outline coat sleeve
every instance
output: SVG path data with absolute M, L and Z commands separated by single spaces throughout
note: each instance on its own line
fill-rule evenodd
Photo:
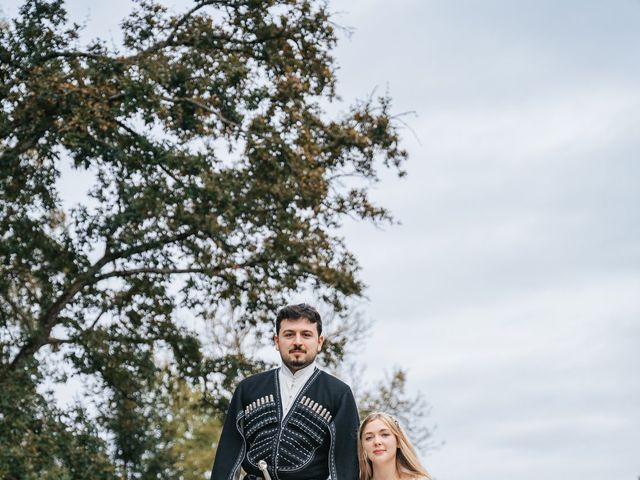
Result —
M 240 467 L 245 455 L 245 441 L 242 432 L 242 420 L 239 416 L 243 411 L 241 399 L 242 397 L 241 393 L 242 385 L 239 385 L 234 394 L 230 403 L 223 428 L 218 445 L 216 450 L 216 454 L 210 479 L 213 480 L 232 480 L 239 477 Z
M 343 393 L 340 400 L 338 409 L 333 420 L 333 425 L 336 429 L 333 433 L 334 439 L 334 443 L 330 457 L 330 463 L 331 480 L 358 480 L 359 476 L 359 471 L 357 455 L 357 435 L 359 424 L 359 418 L 356 403 L 350 388 L 347 387 Z

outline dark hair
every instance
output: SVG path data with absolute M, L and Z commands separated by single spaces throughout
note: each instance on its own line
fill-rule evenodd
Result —
M 278 311 L 276 319 L 276 335 L 280 334 L 279 333 L 282 320 L 295 320 L 300 318 L 304 318 L 317 325 L 318 335 L 322 334 L 322 321 L 319 312 L 313 307 L 307 304 L 303 303 L 301 304 L 285 306 Z

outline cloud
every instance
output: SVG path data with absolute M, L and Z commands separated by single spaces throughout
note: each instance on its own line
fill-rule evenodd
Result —
M 595 478 L 595 472 L 611 474 L 617 470 L 616 461 L 623 461 L 638 427 L 640 409 L 634 401 L 640 394 L 640 381 L 635 373 L 640 360 L 636 347 L 640 338 L 640 326 L 636 320 L 640 305 L 637 293 L 640 282 L 636 276 L 583 279 L 582 283 L 564 286 L 555 285 L 543 290 L 504 297 L 483 305 L 461 305 L 432 316 L 428 307 L 421 316 L 399 317 L 388 316 L 376 325 L 374 336 L 368 344 L 368 358 L 380 359 L 369 363 L 369 370 L 375 372 L 387 368 L 389 360 L 410 370 L 409 384 L 423 391 L 434 407 L 433 420 L 439 424 L 438 437 L 447 441 L 444 448 L 426 456 L 433 459 L 434 472 L 450 478 L 463 478 L 472 468 L 479 477 L 505 478 L 519 472 L 518 478 L 534 478 L 544 465 L 551 478 L 561 478 L 560 472 L 580 472 L 587 478 Z M 585 451 L 609 450 L 612 443 L 620 446 L 605 461 L 596 458 L 592 463 L 585 460 Z M 413 308 L 424 305 L 416 301 Z

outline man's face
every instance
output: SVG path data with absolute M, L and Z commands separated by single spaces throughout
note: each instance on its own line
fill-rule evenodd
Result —
M 298 319 L 285 319 L 281 321 L 280 330 L 274 338 L 275 343 L 275 347 L 280 353 L 283 362 L 293 373 L 311 364 L 320 350 L 324 340 L 324 336 L 318 336 L 317 325 L 311 322 L 306 318 L 300 318 Z

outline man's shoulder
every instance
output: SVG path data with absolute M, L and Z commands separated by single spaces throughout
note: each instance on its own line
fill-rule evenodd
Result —
M 334 391 L 352 391 L 349 385 L 335 376 L 323 370 L 319 370 L 318 380 L 324 383 Z
M 248 387 L 252 387 L 258 384 L 264 383 L 272 380 L 277 371 L 277 367 L 266 371 L 257 373 L 245 378 L 238 383 L 238 388 L 242 387 L 244 388 Z

